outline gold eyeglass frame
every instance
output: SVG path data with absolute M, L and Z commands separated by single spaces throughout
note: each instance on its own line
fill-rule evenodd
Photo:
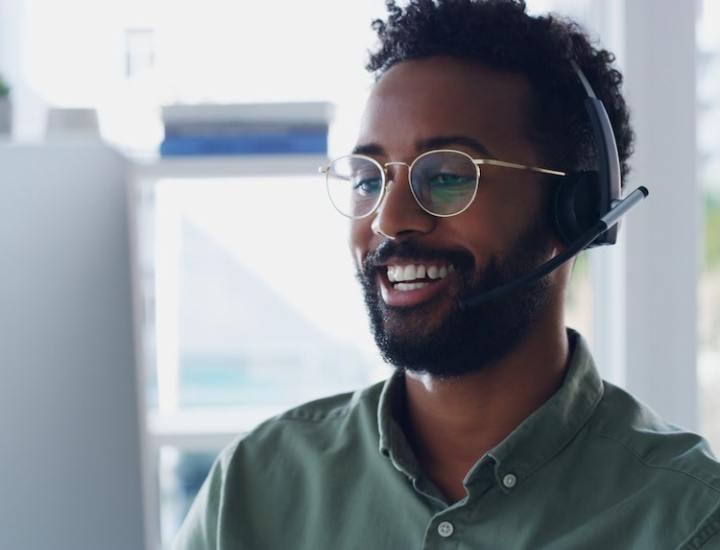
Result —
M 444 218 L 451 217 L 461 214 L 471 206 L 475 199 L 478 190 L 481 172 L 480 165 L 489 165 L 557 176 L 567 176 L 566 172 L 544 168 L 524 165 L 516 163 L 491 159 L 477 159 L 465 152 L 451 149 L 438 149 L 425 152 L 419 155 L 410 163 L 398 161 L 392 161 L 382 164 L 375 159 L 366 155 L 356 154 L 350 154 L 335 158 L 327 166 L 318 168 L 318 172 L 326 175 L 326 190 L 331 203 L 340 214 L 351 219 L 359 220 L 367 217 L 376 212 L 383 200 L 389 188 L 387 171 L 389 166 L 400 165 L 408 167 L 408 183 L 413 197 L 422 210 L 433 216 Z M 459 211 L 451 214 L 439 214 L 432 212 L 423 206 L 417 196 L 411 184 L 412 169 L 419 159 L 435 153 L 454 153 L 464 156 L 472 162 L 476 170 L 476 177 L 475 186 L 472 196 L 465 207 Z M 337 207 L 330 194 L 329 177 L 330 167 L 338 160 L 349 157 L 358 158 L 370 161 L 378 167 L 382 175 L 382 189 L 377 201 L 368 213 L 358 216 L 347 215 Z

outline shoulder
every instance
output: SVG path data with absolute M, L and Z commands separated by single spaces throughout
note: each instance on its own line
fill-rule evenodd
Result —
M 332 396 L 302 404 L 267 420 L 225 448 L 217 458 L 180 531 L 174 548 L 224 548 L 257 540 L 257 548 L 270 537 L 278 543 L 261 546 L 291 548 L 286 539 L 303 530 L 304 511 L 297 508 L 300 500 L 302 509 L 318 509 L 324 503 L 340 502 L 347 493 L 347 480 L 354 480 L 373 454 L 378 455 L 377 407 L 384 383 L 380 383 L 361 390 Z M 284 525 L 284 530 L 278 531 L 278 524 Z
M 637 517 L 633 517 L 637 524 L 653 525 L 667 536 L 679 536 L 685 542 L 671 546 L 683 550 L 712 548 L 720 539 L 720 465 L 704 438 L 665 421 L 651 409 L 623 390 L 605 381 L 603 395 L 578 440 L 583 442 L 578 448 L 582 457 L 575 454 L 573 458 L 586 466 L 583 475 L 588 478 L 595 502 L 603 502 L 611 508 L 617 507 L 636 510 Z
M 688 483 L 700 490 L 706 490 L 720 497 L 720 465 L 711 450 L 706 440 L 696 434 L 666 422 L 647 406 L 640 402 L 627 392 L 607 382 L 604 382 L 604 394 L 589 425 L 589 432 L 592 437 L 603 439 L 635 462 L 641 468 L 664 471 L 670 476 L 676 475 L 685 477 Z
M 290 409 L 261 423 L 249 433 L 241 437 L 225 449 L 222 454 L 229 466 L 243 456 L 256 458 L 271 453 L 276 456 L 282 455 L 284 461 L 291 461 L 295 455 L 305 460 L 315 453 L 326 452 L 330 445 L 357 444 L 359 439 L 377 439 L 377 406 L 384 382 L 380 382 L 364 389 L 335 395 L 311 401 Z
M 720 540 L 720 465 L 704 438 L 666 422 L 648 407 L 623 390 L 605 382 L 604 395 L 587 427 L 586 435 L 589 447 L 598 458 L 594 463 L 602 472 L 597 477 L 609 486 L 614 486 L 625 502 L 641 502 L 646 520 L 659 525 L 666 533 L 684 534 L 685 540 L 678 548 L 691 549 L 710 548 Z

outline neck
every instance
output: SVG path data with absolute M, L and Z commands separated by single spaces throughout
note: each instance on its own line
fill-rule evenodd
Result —
M 566 332 L 562 323 L 539 323 L 519 347 L 496 364 L 464 376 L 450 379 L 439 379 L 426 375 L 408 372 L 405 377 L 406 393 L 406 429 L 408 437 L 424 470 L 446 495 L 460 497 L 464 495 L 462 480 L 475 462 L 509 435 L 519 424 L 553 395 L 561 385 L 567 365 L 569 353 Z

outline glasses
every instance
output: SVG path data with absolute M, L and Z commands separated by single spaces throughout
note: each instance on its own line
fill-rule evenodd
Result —
M 471 205 L 477 193 L 481 174 L 480 165 L 496 166 L 558 176 L 566 176 L 565 172 L 489 159 L 475 159 L 465 152 L 444 149 L 426 152 L 420 155 L 410 164 L 403 162 L 389 162 L 382 164 L 369 156 L 352 154 L 335 159 L 327 166 L 318 170 L 326 176 L 327 192 L 333 205 L 342 215 L 354 219 L 364 218 L 376 211 L 388 189 L 388 167 L 395 165 L 408 166 L 408 178 L 412 194 L 418 204 L 425 212 L 437 217 L 448 217 L 460 214 Z

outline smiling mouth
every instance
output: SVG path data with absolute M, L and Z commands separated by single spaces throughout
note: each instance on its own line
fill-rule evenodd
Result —
M 387 265 L 387 277 L 389 281 L 393 286 L 395 290 L 403 291 L 416 290 L 443 279 L 456 270 L 452 264 L 423 264 L 393 265 Z
M 379 277 L 381 284 L 381 293 L 383 300 L 387 305 L 401 307 L 409 307 L 418 305 L 429 300 L 444 290 L 448 285 L 451 274 L 455 272 L 455 267 L 449 263 L 436 263 L 390 264 L 379 270 Z

